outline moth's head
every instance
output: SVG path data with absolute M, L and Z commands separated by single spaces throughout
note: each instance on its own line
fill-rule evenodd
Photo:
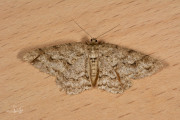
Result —
M 91 40 L 91 44 L 97 44 L 98 42 L 96 38 L 92 38 Z

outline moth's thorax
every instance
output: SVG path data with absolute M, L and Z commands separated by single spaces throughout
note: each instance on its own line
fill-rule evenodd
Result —
M 93 86 L 97 85 L 96 84 L 96 82 L 98 78 L 98 59 L 99 61 L 98 56 L 98 47 L 97 49 L 98 45 L 90 45 L 89 48 L 90 46 L 89 53 L 89 73 L 92 85 Z

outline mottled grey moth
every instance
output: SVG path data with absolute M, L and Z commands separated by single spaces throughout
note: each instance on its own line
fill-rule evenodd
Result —
M 83 43 L 84 42 L 78 42 L 63 44 L 47 47 L 35 49 L 24 54 L 23 59 L 42 71 L 56 77 L 56 82 L 60 89 L 64 91 L 68 94 L 77 94 L 85 90 L 89 89 L 93 87 L 97 87 L 106 91 L 113 93 L 121 93 L 132 86 L 131 81 L 133 79 L 137 79 L 145 77 L 151 75 L 159 70 L 164 65 L 160 61 L 149 56 L 133 50 L 112 44 L 102 42 L 98 42 L 96 38 L 92 38 L 91 41 Z

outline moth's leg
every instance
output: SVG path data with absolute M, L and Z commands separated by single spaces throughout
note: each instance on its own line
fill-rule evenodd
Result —
M 132 84 L 131 80 L 127 79 L 124 78 L 120 76 L 120 75 L 116 70 L 116 69 L 113 70 L 115 71 L 118 81 L 120 82 L 120 86 L 124 89 L 122 90 L 125 90 L 131 87 L 132 85 Z
M 117 76 L 118 81 L 120 82 L 120 86 L 124 89 L 123 84 L 121 81 L 120 75 L 118 74 L 116 70 L 115 71 L 115 72 Z

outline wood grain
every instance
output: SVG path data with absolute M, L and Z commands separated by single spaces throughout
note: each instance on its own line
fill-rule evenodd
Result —
M 0 52 L 1 50 L 0 60 L 0 120 L 95 120 L 146 120 L 180 120 L 180 0 L 156 0 L 152 1 L 144 0 L 76 0 L 38 0 L 34 1 L 30 0 L 0 0 Z M 86 30 L 94 37 L 99 35 L 118 24 L 120 25 L 115 29 L 100 38 L 107 42 L 124 46 L 149 54 L 168 63 L 168 66 L 153 76 L 134 81 L 133 87 L 122 94 L 113 94 L 96 89 L 86 91 L 81 94 L 71 96 L 59 91 L 55 83 L 55 78 L 40 72 L 29 64 L 23 62 L 16 56 L 25 49 L 53 44 L 75 41 L 79 41 L 88 36 L 71 20 L 74 19 Z

